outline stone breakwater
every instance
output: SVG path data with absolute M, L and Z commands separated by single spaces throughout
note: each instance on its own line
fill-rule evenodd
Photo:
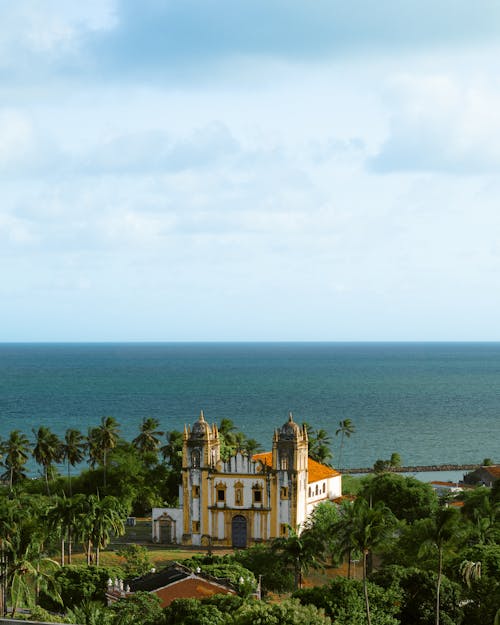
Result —
M 443 464 L 439 465 L 420 465 L 388 468 L 387 470 L 391 472 L 406 473 L 424 472 L 447 471 L 470 471 L 478 469 L 482 465 L 476 464 Z M 373 466 L 369 468 L 356 468 L 342 469 L 340 473 L 347 474 L 370 473 L 374 472 Z

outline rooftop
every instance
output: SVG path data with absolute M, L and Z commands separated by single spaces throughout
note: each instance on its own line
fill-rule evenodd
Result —
M 308 483 L 313 483 L 325 479 L 341 475 L 338 471 L 316 461 L 311 458 L 308 458 Z M 263 453 L 255 454 L 252 460 L 257 460 L 270 467 L 272 466 L 272 452 L 265 452 Z

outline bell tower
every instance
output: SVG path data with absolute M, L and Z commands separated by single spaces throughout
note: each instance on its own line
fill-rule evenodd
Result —
M 291 411 L 287 422 L 280 428 L 276 430 L 273 439 L 272 466 L 276 476 L 276 490 L 274 495 L 278 512 L 273 520 L 275 535 L 284 535 L 288 525 L 297 530 L 307 517 L 307 504 L 306 497 L 308 478 L 308 437 L 305 425 L 301 427 L 294 421 Z
M 201 546 L 203 536 L 209 536 L 211 532 L 208 510 L 210 503 L 210 473 L 220 459 L 220 440 L 216 423 L 211 426 L 205 421 L 203 410 L 192 428 L 188 426 L 184 428 L 183 441 L 182 483 L 183 493 L 183 542 Z

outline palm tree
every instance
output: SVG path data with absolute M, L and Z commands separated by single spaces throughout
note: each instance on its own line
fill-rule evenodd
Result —
M 54 583 L 53 572 L 58 566 L 57 562 L 45 557 L 43 553 L 43 545 L 46 538 L 47 527 L 43 520 L 45 516 L 45 506 L 40 507 L 40 502 L 32 498 L 21 495 L 14 500 L 7 499 L 2 506 L 0 516 L 0 534 L 2 538 L 2 551 L 6 561 L 4 572 L 5 586 L 9 589 L 13 616 L 16 612 L 20 603 L 31 606 L 36 602 L 38 592 L 42 589 L 59 602 L 60 598 Z
M 287 537 L 280 537 L 273 540 L 271 547 L 278 559 L 285 567 L 289 567 L 293 569 L 295 580 L 295 587 L 298 589 L 302 588 L 303 575 L 308 571 L 310 567 L 319 566 L 319 561 L 317 557 L 319 549 L 317 544 L 312 535 L 306 530 L 299 534 L 299 533 L 289 526 L 288 528 L 289 534 Z
M 1 443 L 0 447 L 3 457 L 2 465 L 6 470 L 2 477 L 4 479 L 8 479 L 11 492 L 14 484 L 26 477 L 24 471 L 24 467 L 28 459 L 28 455 L 30 451 L 30 444 L 28 438 L 18 430 L 15 430 L 10 433 L 9 438 Z
M 98 462 L 102 463 L 104 474 L 104 487 L 106 487 L 107 460 L 110 451 L 115 448 L 118 441 L 119 425 L 117 421 L 111 416 L 101 418 L 101 424 L 96 428 L 92 428 L 89 432 L 89 437 L 88 441 L 89 449 L 89 456 L 91 452 Z
M 180 472 L 182 467 L 182 458 L 183 436 L 182 432 L 175 430 L 166 433 L 167 443 L 161 447 L 160 451 L 165 461 L 167 461 L 174 472 Z
M 111 496 L 107 496 L 96 505 L 93 526 L 93 541 L 96 551 L 96 566 L 99 566 L 99 558 L 100 550 L 106 547 L 110 540 L 112 535 L 119 536 L 125 534 L 125 520 L 127 512 L 123 504 L 115 497 Z
M 37 431 L 33 430 L 36 438 L 35 445 L 32 452 L 33 457 L 37 463 L 43 467 L 43 472 L 47 488 L 47 494 L 50 495 L 49 482 L 49 478 L 52 474 L 53 467 L 52 466 L 54 462 L 59 462 L 62 458 L 62 445 L 60 440 L 57 435 L 52 432 L 49 428 L 42 426 Z
M 339 470 L 343 469 L 342 468 L 342 454 L 344 442 L 344 438 L 350 438 L 351 434 L 355 433 L 355 427 L 350 419 L 345 419 L 339 422 L 339 426 L 335 433 L 336 436 L 341 435 L 341 439 L 339 453 Z
M 331 443 L 331 439 L 326 430 L 322 429 L 314 430 L 308 423 L 304 423 L 307 430 L 309 445 L 308 455 L 314 460 L 323 464 L 328 464 L 328 462 L 333 456 L 330 447 Z
M 140 429 L 139 435 L 133 439 L 132 443 L 144 458 L 147 453 L 156 458 L 160 445 L 160 438 L 163 436 L 164 432 L 157 429 L 159 426 L 159 420 L 150 417 L 143 420 Z
M 439 625 L 440 619 L 440 593 L 443 571 L 443 557 L 445 548 L 451 544 L 457 537 L 459 513 L 455 508 L 443 507 L 437 509 L 433 517 L 424 520 L 423 525 L 426 536 L 421 546 L 420 551 L 432 549 L 437 549 L 438 562 L 437 567 L 436 598 L 435 621 L 436 625 Z
M 363 587 L 366 613 L 368 625 L 371 625 L 371 618 L 367 584 L 367 571 L 368 557 L 371 552 L 385 542 L 393 532 L 397 522 L 391 511 L 382 502 L 378 502 L 372 509 L 364 498 L 358 498 L 352 505 L 350 514 L 339 522 L 339 528 L 344 530 L 344 535 L 350 542 L 351 549 L 357 550 L 362 554 L 363 564 Z
M 69 489 L 69 496 L 72 496 L 71 468 L 82 461 L 84 457 L 86 446 L 83 434 L 79 430 L 73 429 L 67 429 L 65 435 L 64 441 L 61 446 L 62 454 L 62 458 L 67 462 L 67 466 Z
M 75 527 L 81 514 L 82 514 L 84 509 L 82 503 L 85 498 L 85 495 L 78 495 L 72 498 L 65 498 L 67 497 L 58 498 L 49 510 L 47 514 L 47 525 L 50 530 L 59 534 L 61 539 L 61 566 L 65 565 L 65 544 L 67 544 L 67 552 L 68 556 L 67 561 L 68 565 L 72 565 L 72 541 Z
M 242 450 L 245 454 L 251 458 L 256 454 L 262 451 L 263 448 L 257 440 L 252 438 L 245 438 L 243 445 Z

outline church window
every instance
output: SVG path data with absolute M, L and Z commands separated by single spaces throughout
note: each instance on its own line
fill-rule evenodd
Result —
M 262 498 L 262 489 L 260 485 L 254 485 L 252 491 L 253 489 L 253 504 L 261 504 L 263 499 Z
M 200 488 L 198 485 L 194 485 L 192 488 L 192 497 L 195 498 L 199 498 L 200 494 Z
M 310 498 L 312 495 L 311 487 L 309 487 L 308 490 L 308 497 Z
M 325 493 L 326 491 L 326 483 L 323 483 L 322 492 Z
M 220 483 L 216 485 L 216 501 L 219 503 L 225 503 L 226 501 L 226 486 L 224 483 Z
M 288 499 L 288 487 L 284 486 L 280 488 L 280 498 L 283 499 Z
M 280 466 L 281 470 L 288 470 L 288 457 L 284 456 L 282 456 L 280 460 Z
M 288 531 L 289 529 L 287 524 L 283 523 L 281 524 L 280 525 L 280 536 L 285 537 L 289 536 L 288 535 Z
M 192 529 L 193 533 L 199 533 L 200 531 L 200 522 L 198 521 L 193 521 L 192 524 Z
M 318 488 L 318 484 L 316 484 L 315 490 L 315 494 L 317 497 L 319 489 Z
M 193 468 L 199 468 L 200 466 L 200 454 L 199 450 L 195 450 L 192 452 L 191 459 L 191 464 Z

